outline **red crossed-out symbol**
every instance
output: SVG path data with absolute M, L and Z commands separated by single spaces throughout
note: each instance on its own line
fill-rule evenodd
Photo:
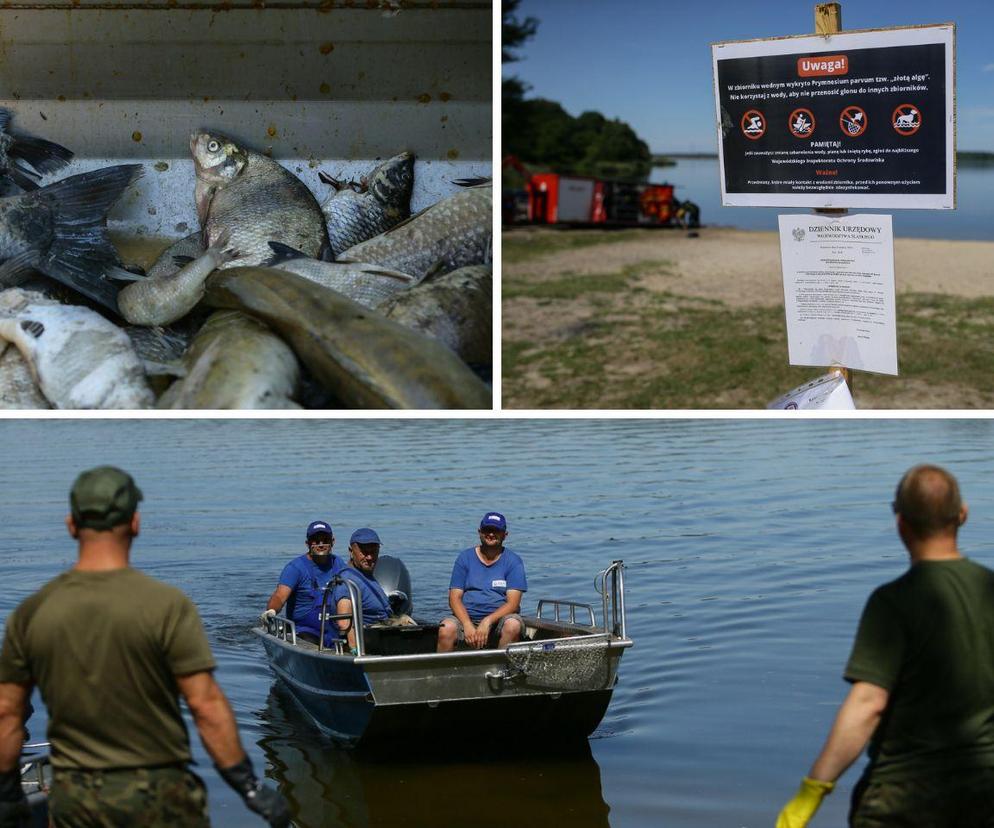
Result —
M 802 138 L 810 138 L 814 131 L 816 122 L 813 114 L 810 109 L 802 108 L 798 108 L 791 113 L 788 119 L 788 124 L 790 131 L 795 137 Z
M 741 130 L 746 137 L 752 140 L 757 140 L 762 137 L 765 133 L 767 125 L 765 117 L 760 111 L 753 109 L 744 113 L 740 122 Z
M 918 131 L 922 122 L 922 116 L 919 109 L 915 106 L 911 104 L 901 104 L 894 111 L 892 117 L 892 123 L 893 127 L 897 133 L 904 136 L 908 136 L 912 135 Z
M 839 121 L 843 134 L 849 137 L 857 137 L 865 132 L 868 121 L 866 113 L 861 107 L 855 106 L 848 106 L 841 112 Z

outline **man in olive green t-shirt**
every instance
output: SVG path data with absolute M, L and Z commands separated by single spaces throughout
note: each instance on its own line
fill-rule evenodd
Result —
M 129 567 L 130 548 L 139 531 L 138 503 L 143 496 L 128 474 L 111 466 L 81 473 L 71 491 L 67 530 L 79 543 L 78 563 L 22 602 L 8 618 L 0 661 L 0 826 L 15 825 L 26 807 L 17 768 L 25 707 L 33 686 L 38 685 L 49 713 L 48 735 L 52 750 L 53 782 L 48 803 L 54 826 L 101 825 L 208 825 L 204 784 L 187 768 L 191 760 L 188 736 L 179 708 L 179 694 L 186 700 L 204 744 L 222 777 L 240 793 L 248 806 L 273 825 L 289 824 L 285 802 L 277 791 L 259 785 L 240 743 L 232 710 L 212 675 L 215 664 L 195 606 L 184 594 Z
M 852 828 L 891 825 L 926 825 L 932 828 L 985 828 L 994 825 L 994 645 L 994 572 L 961 556 L 956 535 L 968 516 L 955 477 L 937 466 L 913 467 L 900 481 L 893 505 L 898 533 L 909 554 L 911 566 L 901 577 L 874 590 L 865 607 L 844 676 L 852 685 L 825 744 L 798 793 L 781 812 L 776 828 L 804 828 L 839 778 L 869 743 L 870 762 L 853 792 L 849 823 Z

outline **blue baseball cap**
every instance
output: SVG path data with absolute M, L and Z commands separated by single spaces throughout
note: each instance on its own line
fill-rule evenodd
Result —
M 309 524 L 306 533 L 306 537 L 309 541 L 315 534 L 327 534 L 335 537 L 331 526 L 327 522 L 321 521 L 314 521 Z
M 507 526 L 505 518 L 502 514 L 494 512 L 488 512 L 482 519 L 480 523 L 480 529 L 487 527 L 492 527 L 502 531 L 507 531 Z
M 380 538 L 374 530 L 370 528 L 361 528 L 354 531 L 350 539 L 350 543 L 366 544 L 370 543 L 381 544 Z

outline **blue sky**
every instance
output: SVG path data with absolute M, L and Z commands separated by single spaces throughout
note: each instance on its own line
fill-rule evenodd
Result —
M 573 116 L 590 109 L 628 122 L 655 152 L 716 152 L 710 46 L 711 42 L 814 33 L 814 3 L 809 0 L 757 0 L 754 4 L 724 0 L 522 0 L 517 13 L 519 18 L 531 16 L 539 20 L 538 34 L 520 50 L 521 61 L 503 65 L 503 75 L 516 75 L 533 87 L 528 96 L 558 100 Z M 922 0 L 852 0 L 842 3 L 842 22 L 844 30 L 952 22 L 956 24 L 957 145 L 960 150 L 994 151 L 994 2 L 975 0 L 950 0 L 944 3 Z

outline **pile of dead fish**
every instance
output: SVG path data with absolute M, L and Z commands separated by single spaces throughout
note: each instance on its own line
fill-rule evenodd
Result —
M 322 174 L 335 191 L 323 206 L 297 177 L 277 162 L 216 133 L 199 133 L 190 140 L 196 175 L 194 197 L 201 230 L 170 246 L 147 272 L 122 261 L 107 232 L 106 215 L 124 190 L 142 176 L 142 165 L 121 165 L 72 176 L 39 188 L 40 176 L 66 167 L 73 153 L 57 144 L 10 131 L 10 114 L 0 109 L 0 185 L 17 193 L 0 200 L 0 408 L 29 408 L 491 408 L 492 396 L 485 379 L 492 364 L 492 188 L 488 180 L 460 182 L 458 192 L 410 216 L 415 158 L 407 152 L 383 162 L 359 183 L 343 183 Z

